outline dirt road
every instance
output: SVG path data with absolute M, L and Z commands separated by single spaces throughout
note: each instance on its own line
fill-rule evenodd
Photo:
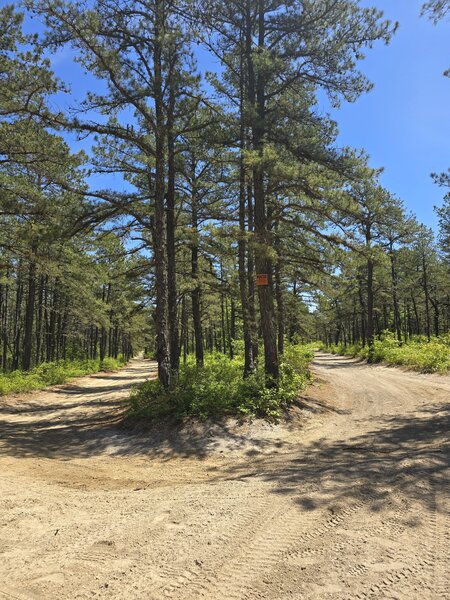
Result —
M 83 598 L 156 600 L 311 599 L 450 599 L 449 465 L 450 377 L 414 374 L 379 366 L 370 367 L 350 359 L 321 354 L 315 359 L 314 370 L 320 384 L 312 387 L 288 423 L 272 427 L 261 423 L 249 425 L 192 425 L 179 432 L 127 433 L 119 427 L 121 404 L 131 385 L 142 380 L 154 366 L 146 361 L 135 360 L 121 373 L 83 378 L 71 386 L 20 398 L 0 398 L 0 598 L 60 600 Z

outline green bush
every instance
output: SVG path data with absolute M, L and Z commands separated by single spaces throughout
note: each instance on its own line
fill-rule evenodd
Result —
M 450 371 L 450 334 L 434 337 L 429 342 L 425 336 L 418 336 L 405 343 L 400 343 L 392 332 L 384 331 L 380 339 L 375 339 L 372 354 L 372 362 L 403 366 L 426 373 L 439 372 L 444 373 Z M 363 358 L 368 358 L 368 347 L 354 346 L 341 344 L 322 348 L 336 354 L 341 354 Z
M 206 355 L 204 367 L 197 367 L 193 357 L 188 357 L 186 364 L 181 366 L 178 377 L 169 390 L 165 390 L 156 380 L 147 381 L 132 393 L 129 403 L 129 416 L 134 419 L 158 420 L 169 417 L 179 419 L 189 415 L 201 418 L 225 415 L 243 415 L 263 417 L 275 421 L 280 415 L 281 409 L 293 401 L 301 389 L 305 387 L 310 378 L 308 366 L 313 357 L 312 347 L 291 346 L 287 348 L 280 367 L 281 374 L 278 384 L 273 387 L 267 387 L 262 366 L 250 377 L 243 379 L 243 360 L 241 356 L 231 359 L 223 354 L 213 353 Z
M 122 358 L 116 359 L 107 358 L 102 362 L 95 360 L 69 360 L 54 362 L 43 363 L 29 372 L 20 371 L 20 370 L 5 374 L 0 374 L 0 396 L 12 393 L 17 393 L 28 392 L 44 388 L 48 386 L 62 384 L 71 378 L 78 377 L 94 373 L 102 370 L 111 371 L 120 368 L 125 362 Z
M 319 349 L 329 352 L 333 354 L 344 355 L 355 357 L 358 356 L 363 357 L 360 355 L 366 351 L 364 350 L 360 344 L 349 344 L 345 345 L 342 343 L 338 344 L 334 344 L 330 346 L 327 346 L 323 343 Z M 364 358 L 368 358 L 365 355 Z
M 122 358 L 116 359 L 108 357 L 105 357 L 99 366 L 99 370 L 106 371 L 114 371 L 118 369 L 125 364 L 126 361 Z

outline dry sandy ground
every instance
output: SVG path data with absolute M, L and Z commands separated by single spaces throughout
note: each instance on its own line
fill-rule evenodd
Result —
M 192 425 L 170 434 L 167 430 L 130 434 L 119 427 L 121 404 L 131 385 L 144 379 L 155 365 L 138 359 L 118 374 L 97 374 L 70 386 L 18 398 L 0 398 L 0 598 L 60 600 L 81 598 L 173 600 L 308 599 L 450 599 L 449 566 L 448 428 L 450 412 L 450 377 L 420 375 L 380 366 L 372 367 L 344 358 L 319 353 L 313 366 L 318 380 L 287 423 L 272 427 L 260 423 L 239 426 L 233 423 Z

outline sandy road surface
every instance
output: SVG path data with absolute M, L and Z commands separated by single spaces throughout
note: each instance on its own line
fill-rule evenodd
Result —
M 192 426 L 181 432 L 161 431 L 129 435 L 118 427 L 121 401 L 131 385 L 143 379 L 154 365 L 136 359 L 121 373 L 83 378 L 67 388 L 0 400 L 0 598 L 60 600 L 80 598 L 210 600 L 271 599 L 450 599 L 448 440 L 450 408 L 450 378 L 408 373 L 384 367 L 370 367 L 345 358 L 319 354 L 313 367 L 321 384 L 312 387 L 289 423 L 272 427 L 264 424 Z

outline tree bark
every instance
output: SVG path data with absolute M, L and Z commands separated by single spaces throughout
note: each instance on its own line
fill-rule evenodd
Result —
M 401 324 L 401 320 L 400 311 L 397 293 L 398 284 L 398 280 L 396 268 L 396 259 L 393 247 L 391 244 L 390 249 L 391 279 L 392 281 L 393 306 L 394 310 L 394 328 L 396 332 L 397 338 L 400 342 L 402 341 Z
M 179 366 L 179 333 L 178 328 L 177 305 L 176 258 L 175 241 L 175 156 L 174 123 L 175 101 L 175 94 L 173 81 L 169 81 L 169 94 L 167 128 L 168 167 L 167 186 L 166 222 L 167 264 L 168 302 L 169 342 L 171 367 L 173 374 L 177 373 Z
M 24 334 L 23 346 L 22 365 L 23 370 L 26 371 L 30 370 L 31 366 L 33 345 L 32 343 L 33 339 L 33 329 L 35 305 L 36 287 L 36 263 L 32 260 L 29 265 L 28 282 L 28 290 L 25 313 Z
M 373 361 L 374 339 L 374 305 L 373 282 L 373 277 L 374 267 L 373 260 L 369 258 L 367 261 L 367 341 L 369 348 L 369 362 Z
M 192 187 L 191 210 L 191 222 L 193 234 L 193 239 L 191 245 L 191 274 L 193 285 L 191 294 L 192 312 L 194 333 L 196 364 L 201 367 L 204 362 L 204 352 L 203 329 L 201 318 L 201 297 L 202 293 L 199 278 L 199 267 L 198 263 L 199 257 L 198 230 L 198 202 L 195 169 L 197 164 L 193 157 L 191 166 L 192 172 Z
M 154 84 L 155 120 L 156 124 L 155 131 L 155 197 L 153 239 L 155 266 L 155 281 L 156 303 L 155 316 L 156 338 L 156 356 L 158 364 L 158 378 L 164 388 L 169 388 L 171 381 L 171 366 L 168 333 L 168 297 L 165 222 L 165 145 L 166 135 L 164 115 L 164 105 L 162 71 L 163 60 L 162 55 L 162 39 L 165 24 L 163 0 L 155 0 L 155 30 L 154 53 Z
M 240 234 L 238 240 L 238 265 L 239 287 L 242 315 L 244 347 L 244 377 L 250 375 L 255 369 L 250 319 L 249 300 L 248 273 L 246 267 L 247 246 L 246 235 L 246 176 L 244 162 L 244 150 L 246 146 L 246 130 L 244 113 L 245 107 L 244 68 L 244 52 L 241 47 L 240 72 L 240 145 L 241 149 L 239 165 L 239 226 Z
M 8 362 L 7 358 L 8 354 L 8 344 L 9 340 L 8 331 L 8 321 L 9 299 L 9 285 L 7 282 L 4 286 L 4 296 L 2 306 L 2 345 L 3 349 L 2 358 L 2 369 L 4 372 L 7 370 Z M 6 280 L 8 283 L 9 273 L 9 264 L 6 269 Z
M 23 292 L 22 273 L 22 262 L 19 260 L 17 270 L 17 281 L 14 316 L 13 331 L 13 342 L 12 363 L 11 367 L 13 371 L 19 369 L 20 347 L 21 327 L 20 327 L 22 296 Z
M 258 285 L 258 294 L 260 310 L 260 321 L 264 347 L 265 369 L 268 384 L 272 385 L 278 379 L 279 371 L 274 308 L 272 262 L 267 250 L 272 246 L 272 241 L 268 226 L 263 161 L 265 109 L 265 79 L 263 70 L 260 65 L 256 77 L 253 69 L 252 53 L 247 58 L 252 67 L 249 71 L 249 82 L 253 78 L 252 86 L 255 90 L 255 116 L 252 123 L 253 149 L 258 157 L 253 170 L 254 214 L 255 236 L 256 240 L 255 263 L 257 274 L 267 275 L 268 285 Z M 264 0 L 258 0 L 258 53 L 261 54 L 265 48 L 265 23 Z
M 277 322 L 278 344 L 278 352 L 281 356 L 284 352 L 285 317 L 284 312 L 284 302 L 282 286 L 281 267 L 280 260 L 281 262 L 280 241 L 278 234 L 275 240 L 275 248 L 277 252 L 277 261 L 275 265 L 275 291 L 277 306 Z
M 429 342 L 431 338 L 431 329 L 430 306 L 429 290 L 428 281 L 428 272 L 425 254 L 423 251 L 422 256 L 423 278 L 422 284 L 423 282 L 423 286 L 425 297 L 425 305 L 426 327 L 426 334 Z
M 39 279 L 38 306 L 38 310 L 36 326 L 36 365 L 40 364 L 41 360 L 42 337 L 43 325 L 44 294 L 45 278 L 42 274 Z

